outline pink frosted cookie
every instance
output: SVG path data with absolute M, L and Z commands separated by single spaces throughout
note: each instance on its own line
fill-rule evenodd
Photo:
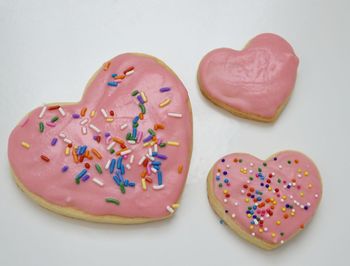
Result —
M 307 157 L 301 153 L 294 151 L 283 151 L 272 156 L 268 159 L 263 161 L 251 155 L 243 153 L 234 153 L 226 156 L 217 161 L 208 174 L 207 185 L 209 202 L 216 213 L 228 226 L 242 237 L 252 243 L 265 249 L 273 249 L 278 247 L 289 240 L 305 227 L 311 220 L 319 204 L 322 194 L 322 185 L 319 173 L 314 163 Z
M 298 65 L 299 61 L 290 44 L 285 40 L 277 35 L 269 33 L 264 33 L 253 38 L 243 50 L 239 51 L 228 48 L 224 48 L 216 49 L 208 53 L 202 60 L 199 66 L 198 73 L 198 80 L 201 91 L 206 97 L 216 104 L 239 116 L 260 121 L 270 122 L 275 120 L 286 104 L 295 84 Z
M 147 55 L 127 53 L 118 56 L 104 64 L 90 80 L 81 101 L 73 104 L 50 104 L 34 109 L 14 128 L 10 136 L 8 146 L 8 157 L 18 186 L 35 201 L 44 207 L 66 216 L 98 222 L 115 223 L 140 223 L 163 219 L 172 215 L 178 206 L 178 202 L 185 184 L 190 162 L 192 147 L 192 116 L 190 103 L 186 89 L 177 76 L 160 60 Z

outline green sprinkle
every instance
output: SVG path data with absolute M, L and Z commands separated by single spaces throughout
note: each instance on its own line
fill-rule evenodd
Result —
M 136 128 L 140 125 L 138 123 L 134 123 L 133 126 L 135 128 Z
M 134 96 L 135 96 L 140 92 L 137 90 L 133 90 L 135 91 L 132 91 L 131 95 Z
M 120 184 L 120 189 L 123 194 L 125 194 L 125 187 L 123 183 Z
M 75 178 L 75 182 L 76 184 L 80 184 L 80 178 L 76 177 L 78 178 Z
M 241 159 L 239 159 L 239 163 L 242 163 L 244 161 Z
M 281 183 L 281 179 L 276 180 L 279 182 L 277 183 Z
M 166 146 L 166 143 L 161 143 L 158 145 L 162 148 Z
M 266 168 L 267 164 L 266 161 L 265 163 L 264 161 L 263 166 L 265 166 Z
M 106 197 L 105 202 L 110 203 L 112 203 L 118 206 L 120 205 L 120 201 L 116 199 L 112 198 L 107 198 Z
M 288 160 L 288 164 L 291 164 L 291 162 L 292 161 Z
M 145 106 L 144 105 L 140 103 L 139 106 L 143 115 L 144 113 L 145 115 L 146 111 Z
M 96 169 L 99 174 L 102 174 L 102 170 L 101 166 L 97 163 L 96 162 L 95 167 Z
M 44 131 L 44 124 L 45 123 L 41 122 L 39 124 L 39 130 L 42 134 Z
M 219 186 L 221 188 L 223 186 L 222 183 L 219 183 L 218 187 Z
M 253 177 L 250 176 L 249 179 L 251 182 L 253 179 Z
M 148 132 L 151 134 L 149 135 L 155 136 L 156 135 L 155 131 L 150 128 L 149 127 Z
M 57 116 L 55 116 L 51 118 L 51 122 L 55 122 L 60 119 L 59 118 L 58 116 Z
M 263 171 L 262 170 L 259 166 L 258 171 L 259 172 Z
M 109 151 L 112 155 L 115 151 L 112 147 Z
M 132 135 L 129 131 L 126 136 L 126 139 L 129 140 L 132 138 Z

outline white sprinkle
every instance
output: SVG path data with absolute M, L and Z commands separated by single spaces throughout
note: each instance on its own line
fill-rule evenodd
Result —
M 154 152 L 158 152 L 158 145 L 156 143 L 154 146 Z
M 133 140 L 129 140 L 127 141 L 128 143 L 134 145 L 132 144 L 136 144 L 137 143 Z
M 230 165 L 228 164 L 227 163 L 226 168 L 230 168 Z
M 82 128 L 81 126 L 82 134 L 85 135 L 87 134 L 87 129 L 84 125 Z
M 116 142 L 112 141 L 114 142 L 112 142 L 108 145 L 107 150 L 109 150 L 113 148 L 116 144 Z
M 126 123 L 120 126 L 121 131 L 122 129 L 123 131 L 126 127 L 127 129 L 128 124 Z
M 167 206 L 166 209 L 167 209 L 169 213 L 173 214 L 174 213 L 174 209 L 169 206 Z
M 237 206 L 240 204 L 237 202 L 235 202 L 234 205 Z
M 149 156 L 152 156 L 152 148 L 149 148 L 148 151 Z
M 153 189 L 156 190 L 160 190 L 164 188 L 164 184 L 160 185 L 153 185 Z
M 65 138 L 66 136 L 62 131 L 59 135 L 60 138 Z
M 47 109 L 47 108 L 46 104 L 45 107 L 44 105 L 39 115 L 39 118 L 43 118 L 44 115 Z
M 64 117 L 66 114 L 63 108 L 61 107 L 58 108 L 58 109 L 61 115 Z
M 134 155 L 131 155 L 130 160 L 130 164 L 132 164 L 134 160 Z
M 254 238 L 255 234 L 253 231 L 251 234 Z
M 105 109 L 104 110 L 102 107 L 101 112 L 106 119 L 108 116 L 108 115 Z
M 128 76 L 134 73 L 134 70 L 133 70 L 126 72 L 125 75 Z
M 126 167 L 129 171 L 131 168 L 130 164 L 126 164 Z
M 112 160 L 108 160 L 105 166 L 105 169 L 108 169 L 110 165 L 111 161 Z
M 87 118 L 83 118 L 85 119 L 81 120 L 80 125 L 86 125 L 84 124 L 88 123 L 89 119 Z
M 66 138 L 65 137 L 63 141 L 66 143 L 71 144 L 72 142 L 70 139 Z
M 315 194 L 314 197 L 317 198 L 318 198 L 318 194 Z
M 233 219 L 237 216 L 233 213 L 231 216 Z
M 157 173 L 159 171 L 153 167 L 151 167 L 151 170 L 153 173 Z
M 253 170 L 249 170 L 249 173 L 252 174 L 253 172 Z
M 131 151 L 129 148 L 128 150 L 122 151 L 120 154 L 121 156 L 131 153 Z
M 245 192 L 245 190 L 242 189 L 241 192 L 243 195 Z
M 144 102 L 147 102 L 147 98 L 144 92 L 142 90 L 140 94 Z
M 282 244 L 284 244 L 284 241 L 282 240 L 279 242 Z
M 100 180 L 96 178 L 93 178 L 92 181 L 96 184 L 102 187 L 103 185 L 104 187 L 104 183 Z
M 282 165 L 279 165 L 278 168 L 281 169 L 282 169 Z
M 143 163 L 146 158 L 145 156 L 141 156 L 143 157 L 139 160 L 138 165 L 141 165 Z
M 169 112 L 168 115 L 169 116 L 171 117 L 182 118 L 182 114 L 181 113 L 177 113 Z
M 91 124 L 88 126 L 96 132 L 99 133 L 101 132 L 100 129 L 95 126 L 96 125 Z
M 149 154 L 144 155 L 150 160 L 153 161 L 156 159 L 152 156 L 149 156 Z
M 254 167 L 254 163 L 250 163 L 251 168 L 253 165 Z
M 109 136 L 105 139 L 105 143 L 108 144 L 112 138 L 113 137 Z
M 264 231 L 267 232 L 268 230 L 267 226 L 266 228 L 265 226 Z
M 224 203 L 227 203 L 228 202 L 227 198 L 224 198 Z

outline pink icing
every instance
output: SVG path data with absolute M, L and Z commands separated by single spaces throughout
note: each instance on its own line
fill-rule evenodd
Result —
M 188 94 L 183 84 L 171 71 L 151 57 L 133 54 L 124 54 L 111 59 L 109 68 L 105 71 L 101 68 L 92 82 L 87 88 L 82 99 L 79 103 L 61 105 L 66 114 L 64 117 L 58 110 L 46 111 L 42 119 L 38 118 L 43 107 L 34 109 L 25 120 L 15 127 L 10 136 L 8 144 L 8 157 L 14 173 L 28 190 L 49 202 L 60 206 L 71 207 L 89 214 L 98 215 L 111 215 L 127 217 L 161 218 L 170 214 L 166 207 L 178 202 L 180 196 L 186 181 L 190 161 L 192 145 L 192 118 Z M 113 158 L 117 159 L 117 155 L 111 155 L 107 149 L 108 145 L 105 140 L 104 133 L 109 131 L 113 137 L 118 137 L 124 140 L 127 133 L 132 131 L 132 120 L 140 113 L 139 102 L 136 97 L 131 96 L 131 92 L 136 89 L 144 92 L 148 100 L 144 105 L 147 110 L 143 120 L 139 120 L 138 130 L 143 133 L 143 139 L 150 134 L 146 131 L 157 123 L 162 123 L 166 128 L 162 130 L 155 130 L 157 137 L 165 141 L 174 141 L 179 142 L 179 146 L 158 147 L 158 152 L 167 156 L 167 160 L 161 160 L 164 188 L 159 190 L 153 189 L 153 185 L 157 185 L 157 174 L 151 173 L 153 184 L 147 183 L 147 191 L 142 190 L 140 173 L 146 168 L 138 164 L 141 157 L 148 152 L 148 147 L 143 147 L 143 142 L 133 145 L 125 143 L 133 151 L 123 159 L 125 167 L 128 162 L 132 168 L 126 171 L 124 178 L 136 183 L 135 187 L 126 187 L 126 193 L 122 194 L 120 187 L 116 184 L 108 170 L 104 168 L 108 160 Z M 95 155 L 91 161 L 85 158 L 84 163 L 74 163 L 72 155 L 66 156 L 65 151 L 67 145 L 59 135 L 62 131 L 75 145 L 87 145 L 89 150 L 93 148 L 99 151 L 103 158 L 99 160 Z M 110 76 L 114 73 L 121 74 L 132 65 L 135 72 L 125 77 L 117 87 L 108 86 L 107 82 L 115 80 Z M 78 186 L 75 182 L 75 177 L 83 168 L 86 161 L 92 166 L 87 170 L 91 177 L 85 182 L 81 181 Z M 73 113 L 79 114 L 83 107 L 88 108 L 85 117 L 90 121 L 86 124 L 87 134 L 83 135 L 80 123 L 84 118 L 76 119 L 71 118 Z M 110 118 L 109 111 L 114 110 L 114 122 L 107 122 L 100 109 L 105 108 Z M 46 125 L 54 115 L 60 118 L 54 124 L 54 128 Z M 119 206 L 104 201 L 110 197 L 120 200 Z M 171 103 L 163 108 L 158 107 L 160 103 L 167 98 L 171 99 Z M 168 116 L 168 112 L 182 113 L 182 118 L 176 118 Z M 103 188 L 91 181 L 96 177 L 105 184 Z M 98 162 L 103 170 L 103 174 L 98 173 L 94 166 Z M 43 122 L 45 126 L 44 133 L 39 132 L 39 122 Z M 163 87 L 170 87 L 172 90 L 162 93 L 158 90 Z M 47 163 L 40 158 L 41 154 L 45 155 L 51 160 Z M 92 124 L 102 131 L 98 134 L 88 124 Z M 30 149 L 26 149 L 21 145 L 22 140 L 30 145 Z M 92 139 L 95 135 L 101 135 L 101 143 Z M 51 147 L 51 139 L 58 138 L 57 144 Z M 61 169 L 65 165 L 69 166 L 68 171 L 63 173 Z M 96 110 L 96 114 L 92 119 L 89 114 L 92 110 Z M 125 122 L 128 126 L 124 131 L 120 128 Z M 183 165 L 183 171 L 179 174 L 178 165 Z M 129 162 L 132 155 L 134 155 L 134 163 Z M 119 150 L 119 143 L 113 149 Z
M 214 192 L 217 198 L 222 204 L 223 208 L 228 212 L 224 215 L 228 215 L 232 219 L 245 231 L 266 242 L 273 244 L 280 244 L 287 240 L 305 226 L 310 221 L 314 214 L 320 201 L 322 194 L 322 186 L 318 170 L 312 161 L 304 155 L 298 152 L 292 151 L 285 151 L 278 154 L 265 161 L 263 161 L 248 154 L 240 153 L 236 153 L 228 155 L 216 162 L 213 168 L 213 180 Z M 256 209 L 252 215 L 256 215 L 264 221 L 262 226 L 255 224 L 254 217 L 247 217 L 247 209 L 256 205 Z M 263 178 L 257 175 L 260 167 Z M 250 193 L 255 196 L 252 198 L 246 193 Z M 273 212 L 272 216 L 268 213 L 268 209 Z M 258 191 L 262 192 L 262 195 L 255 194 Z M 284 218 L 284 214 L 288 214 L 288 219 Z M 270 203 L 266 203 L 266 199 L 270 199 Z M 261 197 L 261 201 L 257 201 L 259 196 Z M 263 202 L 265 206 L 258 205 Z M 277 226 L 277 221 L 282 222 Z M 266 187 L 269 184 L 270 190 Z M 286 204 L 292 207 L 287 208 Z M 262 164 L 266 162 L 266 167 Z M 253 188 L 253 193 L 249 190 Z M 247 198 L 250 202 L 245 202 Z M 258 232 L 261 227 L 262 232 Z M 254 225 L 250 224 L 253 220 Z M 271 236 L 274 232 L 275 237 Z M 251 176 L 253 180 L 249 180 Z M 222 183 L 222 187 L 218 186 Z
M 225 48 L 216 49 L 208 53 L 202 60 L 199 67 L 198 75 L 202 90 L 212 99 L 238 111 L 260 117 L 271 118 L 275 116 L 280 106 L 283 105 L 293 90 L 296 78 L 297 69 L 299 61 L 292 48 L 289 43 L 277 35 L 269 33 L 265 33 L 257 36 L 249 42 L 247 46 L 241 51 Z

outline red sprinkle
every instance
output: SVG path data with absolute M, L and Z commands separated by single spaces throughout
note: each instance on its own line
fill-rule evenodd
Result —
M 133 66 L 129 67 L 122 73 L 126 74 L 126 73 L 131 71 L 135 69 L 134 68 Z
M 50 160 L 47 156 L 43 155 L 39 156 L 41 157 L 41 159 L 47 162 L 51 161 Z
M 52 105 L 54 106 L 50 106 L 49 105 L 48 110 L 52 111 L 50 110 L 56 110 L 60 108 L 60 105 Z

